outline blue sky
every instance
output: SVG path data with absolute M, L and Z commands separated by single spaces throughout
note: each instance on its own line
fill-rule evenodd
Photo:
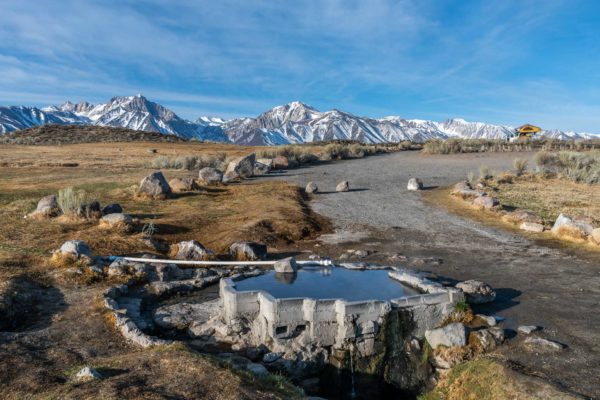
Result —
M 600 132 L 600 2 L 591 0 L 405 1 L 365 0 L 279 1 L 269 0 L 172 1 L 0 0 L 0 104 L 46 105 L 66 100 L 102 102 L 113 96 L 140 93 L 175 110 L 182 117 L 194 119 L 203 114 L 227 117 L 253 116 L 276 105 L 299 100 L 322 110 L 337 108 L 360 115 L 376 116 L 397 115 L 407 118 L 442 120 L 452 117 L 514 125 L 529 122 L 548 128 Z

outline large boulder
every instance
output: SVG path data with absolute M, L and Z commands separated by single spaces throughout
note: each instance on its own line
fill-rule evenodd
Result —
M 418 191 L 423 189 L 423 185 L 422 181 L 418 178 L 411 178 L 408 182 L 407 186 L 407 190 L 412 191 Z
M 289 161 L 287 157 L 283 156 L 276 156 L 272 161 L 272 169 L 279 170 L 285 169 L 289 168 Z
M 456 288 L 462 290 L 466 297 L 466 301 L 471 304 L 480 304 L 487 303 L 491 302 L 495 300 L 496 294 L 492 287 L 486 283 L 476 280 L 466 280 L 468 281 L 461 282 L 456 285 Z
M 213 257 L 213 253 L 211 250 L 207 249 L 201 244 L 193 239 L 189 241 L 183 241 L 178 243 L 171 246 L 170 252 L 170 256 L 178 260 L 194 260 L 198 261 L 205 260 L 209 260 Z
M 485 196 L 479 196 L 474 199 L 472 203 L 477 208 L 490 210 L 496 207 L 500 204 L 498 199 L 493 197 Z
M 85 204 L 80 205 L 76 211 L 77 216 L 81 218 L 92 219 L 97 219 L 102 217 L 102 213 L 100 203 L 97 201 L 93 201 L 93 202 Z
M 554 234 L 561 237 L 565 237 L 575 239 L 586 239 L 590 235 L 594 229 L 592 225 L 587 221 L 583 219 L 573 218 L 561 213 L 553 225 L 551 232 Z
M 274 265 L 274 270 L 278 273 L 291 274 L 296 273 L 296 272 L 298 268 L 296 261 L 293 257 L 289 257 L 277 261 Z
M 133 220 L 131 216 L 127 214 L 121 213 L 111 213 L 113 214 L 108 214 L 102 217 L 99 222 L 99 228 L 123 232 L 129 232 L 133 231 L 134 227 Z
M 245 179 L 252 177 L 254 174 L 254 169 L 256 162 L 256 158 L 255 153 L 251 153 L 251 154 L 232 160 L 229 164 L 225 172 L 225 176 L 228 181 L 233 180 L 238 178 Z
M 212 167 L 204 167 L 199 172 L 199 181 L 205 184 L 217 184 L 222 182 L 223 178 L 223 173 L 217 169 Z
M 104 215 L 116 213 L 122 213 L 123 211 L 122 207 L 118 204 L 117 203 L 113 203 L 105 206 L 102 210 L 102 214 Z
M 230 245 L 229 252 L 233 259 L 241 261 L 251 261 L 262 260 L 266 259 L 267 255 L 267 245 L 251 242 L 237 242 Z
M 349 190 L 349 182 L 347 181 L 342 181 L 337 184 L 336 189 L 337 192 L 348 192 Z
M 149 196 L 155 198 L 165 198 L 169 196 L 172 192 L 171 188 L 168 183 L 161 171 L 157 171 L 142 179 L 140 186 L 138 190 L 138 193 Z
M 90 259 L 92 255 L 90 247 L 84 241 L 78 240 L 70 240 L 65 242 L 55 254 L 74 258 L 75 259 Z
M 171 187 L 172 191 L 177 193 L 194 191 L 199 189 L 199 187 L 196 183 L 194 179 L 190 177 L 186 177 L 184 178 L 174 178 L 169 181 L 169 186 Z
M 452 323 L 441 328 L 430 330 L 426 330 L 425 337 L 427 341 L 433 349 L 437 348 L 439 346 L 451 347 L 460 346 L 465 346 L 467 342 L 467 329 L 462 323 Z
M 305 192 L 309 194 L 317 193 L 318 191 L 318 187 L 314 182 L 310 182 L 306 185 L 305 190 Z
M 44 197 L 40 199 L 37 205 L 36 210 L 28 215 L 29 218 L 42 219 L 55 217 L 61 214 L 61 210 L 59 205 L 57 195 L 50 195 Z

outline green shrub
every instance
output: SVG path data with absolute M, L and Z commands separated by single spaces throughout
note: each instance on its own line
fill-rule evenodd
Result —
M 72 187 L 68 187 L 58 191 L 58 203 L 60 208 L 64 214 L 72 214 L 76 213 L 80 206 L 84 205 L 86 201 L 86 195 L 85 191 L 81 190 L 77 191 Z

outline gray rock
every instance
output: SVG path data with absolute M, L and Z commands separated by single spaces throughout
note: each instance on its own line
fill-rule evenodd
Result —
M 347 181 L 341 181 L 343 182 L 338 183 L 336 187 L 336 191 L 339 192 L 348 192 L 349 190 L 349 182 Z
M 235 260 L 244 261 L 251 261 L 262 260 L 266 259 L 267 255 L 267 245 L 251 242 L 236 242 L 231 245 L 229 249 L 229 253 Z
M 526 346 L 535 351 L 559 351 L 565 348 L 565 345 L 554 341 L 538 337 L 527 337 L 524 342 Z
M 266 353 L 263 357 L 263 362 L 267 363 L 271 363 L 276 361 L 280 359 L 282 355 L 282 353 L 276 352 L 268 352 L 270 353 Z
M 96 219 L 102 217 L 102 213 L 99 201 L 94 201 L 87 204 L 80 205 L 76 211 L 76 215 L 82 218 L 91 219 Z
M 316 193 L 318 192 L 318 187 L 314 182 L 310 182 L 306 185 L 305 190 L 305 192 L 309 194 Z
M 289 161 L 287 157 L 283 156 L 276 156 L 272 161 L 272 168 L 278 170 L 286 169 L 289 168 Z
M 171 246 L 171 252 L 173 257 L 178 260 L 206 260 L 210 259 L 213 255 L 212 251 L 207 249 L 201 244 L 194 240 L 189 241 L 183 241 Z
M 552 233 L 556 234 L 565 235 L 577 238 L 585 238 L 591 234 L 594 228 L 589 222 L 583 219 L 578 219 L 570 217 L 564 214 L 560 214 L 556 221 L 551 229 Z
M 462 191 L 468 190 L 472 190 L 473 189 L 471 185 L 468 181 L 463 181 L 456 183 L 453 188 L 453 192 L 451 193 L 458 193 Z
M 172 192 L 171 188 L 165 178 L 161 171 L 156 171 L 151 174 L 143 179 L 142 180 L 139 187 L 138 192 L 139 193 L 158 198 L 165 198 L 169 196 Z
M 486 196 L 479 196 L 474 199 L 472 204 L 475 206 L 479 208 L 487 209 L 491 209 L 499 205 L 500 204 L 497 198 Z
M 497 325 L 496 317 L 490 316 L 479 314 L 478 314 L 474 316 L 482 320 L 486 323 L 487 326 L 492 327 Z
M 600 245 L 600 228 L 596 228 L 591 232 L 590 236 L 593 242 Z
M 123 211 L 122 207 L 118 204 L 117 203 L 113 203 L 105 206 L 102 210 L 102 214 L 104 215 L 116 213 L 122 213 Z
M 257 162 L 266 165 L 270 168 L 272 168 L 273 164 L 273 159 L 271 158 L 259 158 L 255 161 Z
M 423 185 L 422 181 L 418 178 L 410 178 L 407 185 L 407 190 L 412 191 L 418 191 L 423 189 Z
M 444 327 L 425 331 L 425 337 L 427 341 L 434 349 L 441 345 L 446 347 L 465 346 L 467 341 L 467 329 L 462 323 L 453 323 Z
M 491 330 L 486 329 L 482 329 L 472 333 L 477 340 L 478 340 L 480 344 L 482 349 L 486 352 L 492 351 L 504 341 L 504 335 L 498 335 L 498 333 Z
M 199 170 L 199 179 L 202 183 L 207 184 L 214 184 L 221 183 L 223 179 L 223 173 L 217 169 L 212 167 L 206 167 Z
M 269 373 L 267 369 L 261 364 L 253 363 L 249 363 L 246 365 L 246 369 L 256 375 L 261 376 L 268 375 Z
M 248 155 L 243 157 L 240 157 L 230 162 L 225 172 L 225 175 L 229 181 L 230 180 L 238 178 L 246 179 L 252 177 L 254 174 L 254 167 L 256 163 L 256 157 L 254 152 Z
M 519 229 L 530 232 L 539 233 L 543 232 L 545 228 L 544 229 L 544 225 L 538 223 L 528 222 L 523 222 L 519 225 Z
M 532 325 L 519 325 L 517 329 L 518 332 L 527 335 L 532 333 L 541 329 L 541 327 Z
M 56 217 L 61 214 L 61 210 L 58 203 L 58 199 L 56 195 L 50 195 L 46 196 L 39 200 L 35 211 L 29 214 L 28 217 L 33 218 L 39 218 L 39 219 Z
M 101 379 L 102 375 L 95 369 L 90 367 L 84 367 L 75 375 L 78 380 L 86 381 L 93 380 Z
M 276 261 L 275 265 L 274 266 L 274 270 L 279 273 L 295 273 L 298 269 L 296 261 L 293 257 L 289 257 L 281 260 Z
M 92 253 L 90 248 L 84 241 L 78 240 L 69 240 L 60 247 L 59 252 L 63 255 L 69 255 L 74 257 L 78 259 L 83 257 L 87 258 L 91 258 Z
M 218 306 L 213 302 L 207 302 L 205 303 L 180 303 L 158 307 L 154 313 L 153 318 L 156 325 L 164 329 L 171 329 L 184 330 L 190 328 L 192 324 L 196 324 L 194 333 L 200 333 L 198 324 L 205 323 L 215 311 Z M 203 334 L 207 334 L 209 330 L 208 326 L 206 330 Z
M 254 170 L 253 174 L 256 175 L 263 175 L 268 174 L 271 170 L 271 166 L 266 164 L 260 163 L 262 162 L 257 161 L 254 165 Z
M 169 181 L 169 185 L 172 191 L 181 193 L 182 192 L 188 192 L 198 190 L 199 188 L 194 179 L 190 177 L 183 178 L 174 178 Z
M 104 216 L 100 219 L 99 226 L 106 229 L 112 229 L 114 228 L 122 230 L 132 230 L 133 226 L 133 219 L 128 214 L 120 213 L 112 213 Z
M 494 301 L 496 294 L 490 285 L 480 281 L 474 280 L 466 280 L 468 281 L 461 282 L 456 285 L 456 288 L 461 289 L 464 293 L 466 297 L 466 301 L 471 304 L 481 304 L 488 303 Z

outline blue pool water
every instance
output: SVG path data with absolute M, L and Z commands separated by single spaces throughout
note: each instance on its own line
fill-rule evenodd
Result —
M 308 297 L 318 299 L 343 299 L 348 301 L 371 300 L 387 300 L 419 294 L 417 290 L 402 284 L 390 278 L 387 270 L 349 270 L 341 267 L 309 268 L 301 268 L 296 274 L 282 274 L 271 271 L 259 276 L 236 282 L 236 289 L 240 291 L 263 290 L 278 298 Z

